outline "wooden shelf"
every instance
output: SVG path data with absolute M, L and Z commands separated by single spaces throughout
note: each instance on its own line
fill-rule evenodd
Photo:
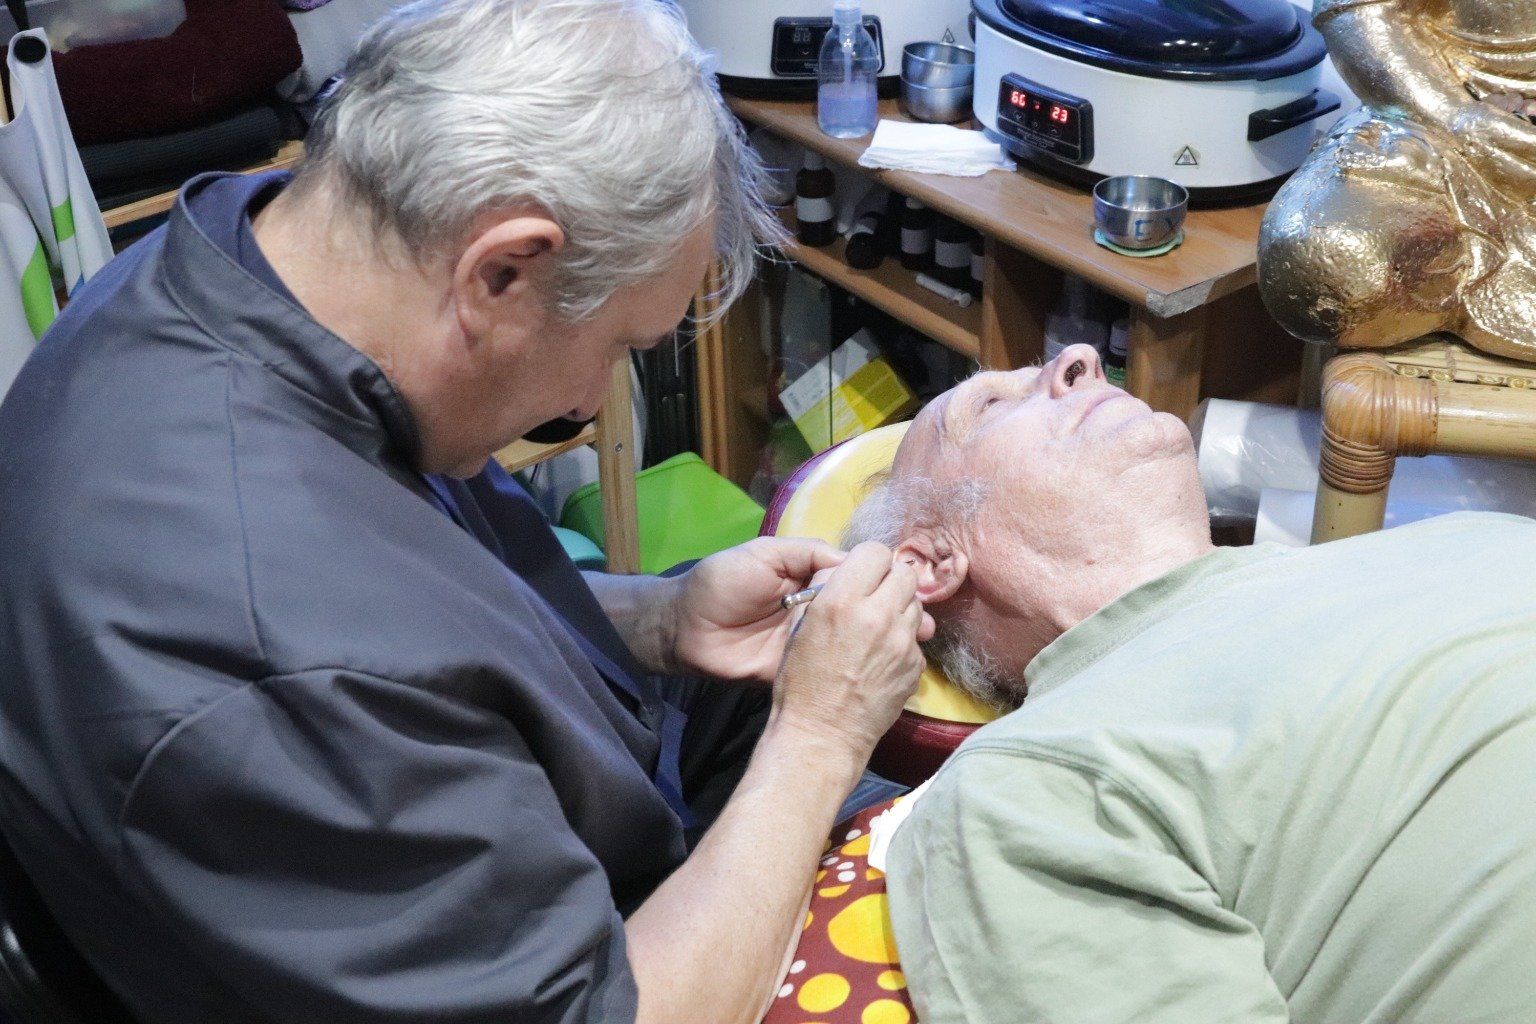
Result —
M 844 240 L 839 238 L 823 249 L 792 242 L 784 247 L 785 254 L 821 278 L 844 289 L 945 346 L 974 359 L 980 357 L 981 303 L 963 307 L 917 285 L 914 275 L 895 258 L 888 258 L 875 270 L 863 271 L 852 268 L 844 260 Z M 780 211 L 781 219 L 792 232 L 795 226 L 793 211 Z
M 512 443 L 495 454 L 496 461 L 511 474 L 555 456 L 595 442 L 597 429 L 589 424 L 579 435 L 567 441 L 550 445 L 543 445 L 521 440 Z
M 130 223 L 167 212 L 174 204 L 179 193 L 178 188 L 102 212 L 108 230 Z M 260 173 L 265 171 L 290 169 L 298 164 L 304 153 L 303 143 L 296 141 L 290 141 L 282 144 L 274 158 L 243 169 L 241 173 Z
M 766 384 L 762 386 L 754 386 L 741 388 L 736 393 L 736 398 L 741 407 L 755 420 L 765 426 L 772 426 L 775 417 L 770 413 L 767 388 Z
M 828 160 L 872 177 L 893 190 L 912 197 L 992 238 L 1057 268 L 1085 278 L 1098 287 L 1160 317 L 1178 316 L 1256 283 L 1256 238 L 1267 204 L 1190 211 L 1185 224 L 1186 242 L 1164 257 L 1141 259 L 1119 256 L 1092 241 L 1092 193 L 1023 167 L 1015 173 L 993 172 L 974 178 L 873 170 L 856 166 L 870 139 L 833 139 L 818 129 L 812 103 L 802 100 L 763 100 L 732 97 L 728 103 L 740 118 L 823 155 Z M 906 121 L 894 100 L 884 100 L 880 108 L 881 118 Z

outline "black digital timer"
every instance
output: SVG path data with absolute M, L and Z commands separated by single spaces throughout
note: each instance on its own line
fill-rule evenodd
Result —
M 1092 106 L 1089 101 L 1046 88 L 1011 73 L 1001 80 L 998 104 L 999 131 L 1018 141 L 1073 163 L 1085 164 L 1091 161 L 1093 154 Z

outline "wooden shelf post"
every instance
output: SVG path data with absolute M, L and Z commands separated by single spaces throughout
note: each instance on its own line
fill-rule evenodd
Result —
M 621 574 L 638 573 L 640 565 L 634 454 L 633 404 L 629 361 L 627 357 L 614 366 L 609 387 L 596 421 L 596 446 L 599 458 L 599 475 L 604 524 L 604 546 L 609 572 Z

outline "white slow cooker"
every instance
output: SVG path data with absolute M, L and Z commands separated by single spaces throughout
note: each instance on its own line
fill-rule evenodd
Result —
M 831 27 L 832 0 L 674 0 L 685 14 L 694 37 L 702 46 L 719 54 L 719 77 L 724 88 L 742 94 L 793 95 L 814 90 L 820 46 Z M 911 42 L 943 40 L 968 43 L 969 0 L 864 0 L 862 9 L 866 24 L 883 54 L 881 77 L 887 86 L 900 79 L 902 50 Z
M 1303 13 L 1286 0 L 974 0 L 977 61 L 973 110 L 986 131 L 1017 156 L 1062 176 L 1086 182 L 1105 176 L 1145 173 L 1177 181 L 1205 202 L 1268 196 L 1303 162 L 1318 136 L 1336 120 L 1342 101 L 1319 84 L 1326 56 L 1324 41 Z

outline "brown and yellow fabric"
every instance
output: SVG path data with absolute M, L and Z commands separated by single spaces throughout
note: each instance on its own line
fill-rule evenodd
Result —
M 911 1024 L 915 1020 L 891 930 L 884 873 L 869 866 L 870 822 L 895 802 L 878 804 L 834 828 L 818 871 L 804 927 L 789 970 L 762 1024 Z

